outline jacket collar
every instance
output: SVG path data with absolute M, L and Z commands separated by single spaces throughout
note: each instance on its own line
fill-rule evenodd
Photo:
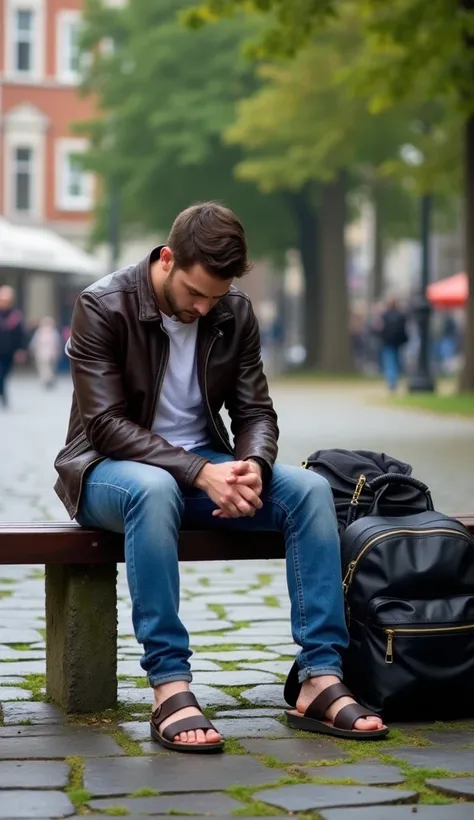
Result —
M 155 248 L 143 259 L 136 265 L 136 277 L 139 307 L 139 320 L 144 322 L 157 321 L 161 322 L 161 316 L 159 308 L 151 282 L 150 269 L 151 263 L 158 259 L 162 245 Z M 225 297 L 206 315 L 206 321 L 213 325 L 217 325 L 234 317 L 225 302 Z

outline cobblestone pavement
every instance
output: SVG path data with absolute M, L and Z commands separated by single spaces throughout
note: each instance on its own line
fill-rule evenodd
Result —
M 472 820 L 474 793 L 474 722 L 395 726 L 386 742 L 357 744 L 295 733 L 285 726 L 282 682 L 297 650 L 291 641 L 285 580 L 281 561 L 201 564 L 183 566 L 182 617 L 192 633 L 194 692 L 227 740 L 227 755 L 208 758 L 168 754 L 149 740 L 147 724 L 150 696 L 139 665 L 140 649 L 133 640 L 126 583 L 123 571 L 119 574 L 119 708 L 92 717 L 66 716 L 45 701 L 44 589 L 41 567 L 0 567 L 0 818 L 41 818 L 127 816 L 131 818 L 172 814 L 220 817 L 300 815 L 336 820 L 400 820 L 416 815 L 422 818 Z M 430 482 L 437 507 L 451 513 L 472 507 L 474 423 L 379 407 L 380 390 L 376 387 L 294 386 L 276 385 L 273 391 L 282 429 L 281 460 L 297 464 L 314 449 L 334 446 L 383 450 L 412 462 L 415 475 Z M 51 488 L 54 478 L 52 460 L 64 437 L 71 387 L 65 379 L 52 393 L 44 393 L 26 378 L 12 385 L 12 411 L 0 416 L 3 464 L 0 476 L 0 520 L 60 520 L 66 517 Z

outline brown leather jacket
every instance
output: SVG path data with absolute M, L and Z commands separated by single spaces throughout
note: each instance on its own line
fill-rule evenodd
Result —
M 160 254 L 159 247 L 137 265 L 128 267 L 106 276 L 82 292 L 75 304 L 68 350 L 71 364 L 74 390 L 66 443 L 54 462 L 59 476 L 54 488 L 73 519 L 78 512 L 85 471 L 105 457 L 142 462 L 166 469 L 183 488 L 191 485 L 207 459 L 169 444 L 166 440 L 151 431 L 160 390 L 167 363 L 169 340 L 163 328 L 149 273 L 150 263 Z M 257 458 L 264 462 L 264 474 L 270 475 L 277 453 L 278 427 L 261 360 L 258 326 L 249 298 L 233 288 L 199 323 L 198 340 L 198 373 L 214 449 L 232 452 L 237 459 Z M 234 443 L 233 448 L 218 412 L 225 403 L 231 418 Z

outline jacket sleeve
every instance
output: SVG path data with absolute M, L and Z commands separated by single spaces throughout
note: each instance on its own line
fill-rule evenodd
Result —
M 231 393 L 226 400 L 226 406 L 230 415 L 232 432 L 234 436 L 235 456 L 237 460 L 256 459 L 265 465 L 263 472 L 264 479 L 268 479 L 271 475 L 278 450 L 278 439 L 279 433 L 276 414 L 269 394 L 267 380 L 263 370 L 258 323 L 250 302 L 249 311 L 240 349 L 235 382 Z
M 88 441 L 100 455 L 116 459 L 142 462 L 165 469 L 181 484 L 192 485 L 196 476 L 207 460 L 182 448 L 170 445 L 164 438 L 136 424 L 127 417 L 127 405 L 122 373 L 118 358 L 118 338 L 105 310 L 96 296 L 86 290 L 76 301 L 72 322 L 71 335 L 67 349 L 80 416 Z

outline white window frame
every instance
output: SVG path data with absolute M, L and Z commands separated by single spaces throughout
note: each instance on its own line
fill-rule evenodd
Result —
M 83 153 L 87 150 L 88 142 L 86 139 L 76 138 L 63 138 L 56 141 L 55 172 L 55 194 L 56 206 L 58 210 L 72 212 L 87 212 L 93 209 L 94 203 L 94 178 L 92 172 L 84 171 L 85 183 L 85 192 L 82 197 L 71 197 L 66 188 L 67 182 L 66 176 L 67 172 L 66 164 L 70 155 Z
M 4 0 L 4 17 L 5 21 L 4 34 L 5 78 L 11 81 L 28 84 L 41 82 L 44 78 L 45 64 L 45 17 L 44 0 Z M 15 65 L 16 55 L 16 41 L 15 37 L 16 27 L 16 16 L 18 11 L 32 11 L 34 15 L 34 24 L 32 42 L 32 65 L 29 71 L 19 71 Z
M 56 16 L 56 77 L 60 83 L 75 85 L 79 83 L 81 75 L 80 69 L 72 70 L 70 66 L 71 54 L 71 42 L 67 34 L 71 25 L 81 26 L 83 16 L 81 10 L 60 10 Z
M 28 104 L 22 104 L 4 115 L 4 167 L 3 171 L 4 187 L 5 215 L 13 219 L 27 223 L 36 222 L 41 222 L 44 214 L 45 170 L 45 140 L 48 120 L 39 110 Z M 18 211 L 15 206 L 15 153 L 17 148 L 24 148 L 32 149 L 32 162 L 31 209 L 27 211 Z

